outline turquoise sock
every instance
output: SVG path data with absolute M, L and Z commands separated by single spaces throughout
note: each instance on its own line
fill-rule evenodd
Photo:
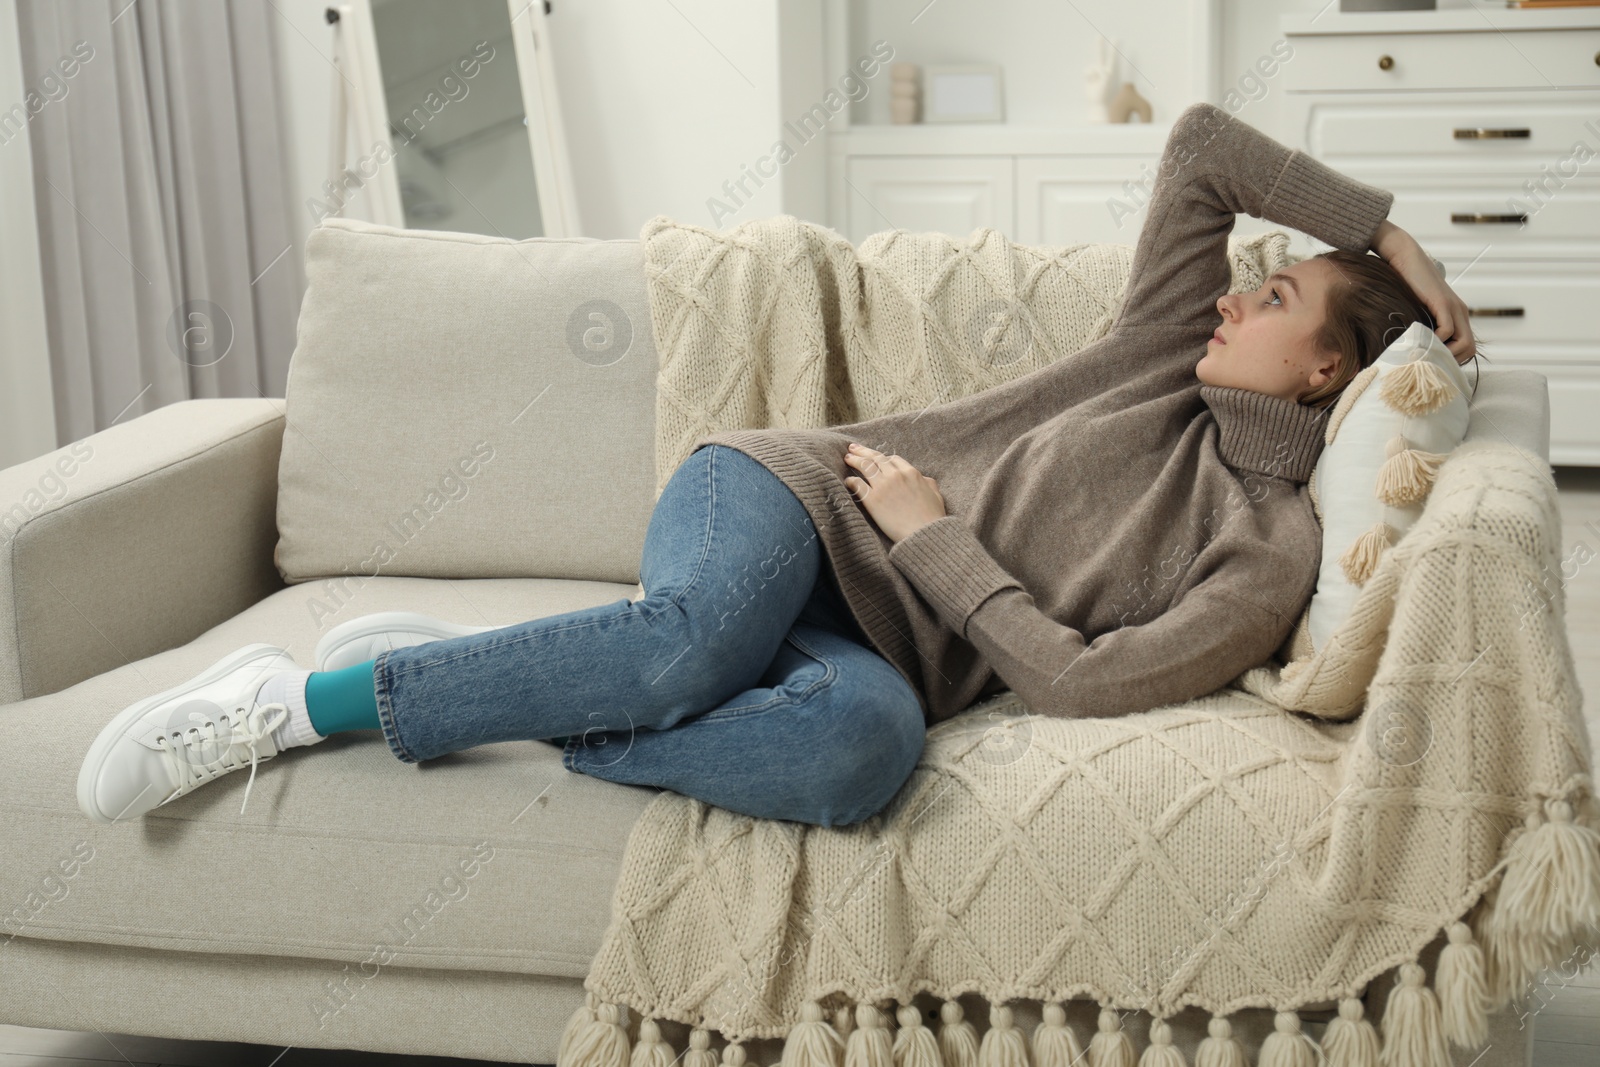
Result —
M 334 671 L 313 671 L 307 680 L 305 694 L 308 715 L 315 730 L 325 736 L 334 732 L 361 729 L 382 729 L 376 702 L 373 671 L 375 661 L 370 661 Z

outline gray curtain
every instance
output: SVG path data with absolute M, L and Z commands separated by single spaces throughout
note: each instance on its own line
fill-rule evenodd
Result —
M 59 446 L 169 403 L 191 398 L 283 396 L 303 283 L 299 255 L 292 250 L 293 230 L 270 20 L 278 17 L 266 0 L 18 0 L 19 27 L 26 85 L 38 93 L 28 108 Z

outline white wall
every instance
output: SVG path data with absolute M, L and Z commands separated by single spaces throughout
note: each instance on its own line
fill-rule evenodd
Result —
M 841 71 L 827 71 L 827 29 L 823 0 L 778 0 L 780 89 L 772 141 L 782 140 L 795 154 L 779 167 L 775 178 L 781 190 L 781 206 L 776 209 L 806 219 L 825 223 L 827 219 L 827 177 L 828 154 L 825 136 L 802 145 L 799 137 L 788 132 L 784 125 L 807 113 L 832 90 L 837 90 Z M 739 208 L 719 225 L 727 226 L 756 217 L 770 197 Z M 889 73 L 884 68 L 873 81 L 878 85 L 868 91 L 888 93 Z M 843 106 L 836 121 L 846 121 Z

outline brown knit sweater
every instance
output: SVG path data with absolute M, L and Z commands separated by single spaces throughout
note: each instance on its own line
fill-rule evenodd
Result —
M 1181 112 L 1171 128 L 1117 318 L 1107 335 L 1056 362 L 990 389 L 922 410 L 820 429 L 749 429 L 712 432 L 693 444 L 727 444 L 755 458 L 781 479 L 808 508 L 847 603 L 874 646 L 917 690 L 930 725 L 951 717 L 981 698 L 1010 687 L 1034 713 L 1071 717 L 1124 715 L 1208 694 L 1273 656 L 1314 592 L 1322 534 L 1305 487 L 1323 446 L 1326 412 L 1251 390 L 1203 385 L 1193 372 L 1221 318 L 1215 303 L 1232 285 L 1226 242 L 1238 212 L 1303 231 L 1333 246 L 1364 251 L 1392 205 L 1393 193 L 1356 181 L 1205 103 Z M 845 448 L 852 440 L 904 458 L 938 483 L 949 513 L 895 544 L 879 530 L 845 485 Z

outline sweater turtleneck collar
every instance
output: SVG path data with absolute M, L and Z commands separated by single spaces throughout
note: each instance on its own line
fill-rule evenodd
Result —
M 1309 480 L 1324 445 L 1329 408 L 1321 409 L 1252 390 L 1203 384 L 1198 391 L 1214 416 L 1220 430 L 1219 455 L 1228 467 L 1303 483 Z

